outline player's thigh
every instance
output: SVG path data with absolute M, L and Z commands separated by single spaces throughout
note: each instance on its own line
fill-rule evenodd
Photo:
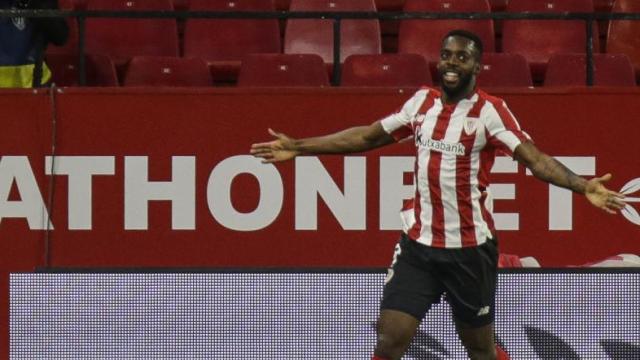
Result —
M 493 323 L 495 316 L 495 295 L 497 276 L 497 262 L 498 256 L 497 245 L 491 241 L 474 248 L 463 249 L 453 253 L 451 261 L 447 265 L 447 270 L 443 279 L 443 283 L 446 290 L 447 299 L 451 306 L 454 319 L 458 322 L 474 328 L 481 328 Z
M 423 253 L 422 245 L 416 243 L 403 235 L 395 250 L 394 258 L 386 278 L 381 305 L 381 310 L 396 310 L 410 315 L 419 321 L 423 319 L 426 313 L 434 303 L 439 302 L 444 291 L 444 287 L 439 278 L 431 269 L 428 260 Z

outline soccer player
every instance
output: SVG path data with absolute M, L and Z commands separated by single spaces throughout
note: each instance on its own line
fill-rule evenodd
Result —
M 443 38 L 438 68 L 442 91 L 431 88 L 424 88 L 416 92 L 399 111 L 369 125 L 349 128 L 326 136 L 297 139 L 269 129 L 274 141 L 253 144 L 250 153 L 268 163 L 285 161 L 301 155 L 354 153 L 377 148 L 410 137 L 414 140 L 417 153 L 415 171 L 416 196 L 414 205 L 415 221 L 398 243 L 385 284 L 377 330 L 377 340 L 373 359 L 400 359 L 408 347 L 421 321 L 432 305 L 438 302 L 444 293 L 451 307 L 458 335 L 471 359 L 496 359 L 494 332 L 494 304 L 498 250 L 492 217 L 485 204 L 487 197 L 488 175 L 498 150 L 504 151 L 531 170 L 537 178 L 582 194 L 595 206 L 613 214 L 625 206 L 624 195 L 608 190 L 603 184 L 611 178 L 610 174 L 588 180 L 578 176 L 553 158 L 539 151 L 518 123 L 502 99 L 491 96 L 476 87 L 476 77 L 480 70 L 483 48 L 481 40 L 474 34 L 463 30 L 453 30 Z

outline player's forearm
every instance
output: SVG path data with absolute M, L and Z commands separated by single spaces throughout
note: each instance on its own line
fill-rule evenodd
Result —
M 535 177 L 539 179 L 553 184 L 557 186 L 569 189 L 580 194 L 584 194 L 587 183 L 587 180 L 577 175 L 557 160 L 545 154 L 541 153 L 533 163 L 529 167 Z
M 359 126 L 350 128 L 333 134 L 317 137 L 305 138 L 294 140 L 294 149 L 301 155 L 328 154 L 336 154 L 360 152 L 366 151 L 386 144 L 387 142 L 379 138 L 373 138 L 368 136 L 368 126 Z

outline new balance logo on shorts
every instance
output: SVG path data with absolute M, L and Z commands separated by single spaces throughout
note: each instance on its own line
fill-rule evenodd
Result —
M 490 306 L 486 306 L 481 308 L 480 309 L 478 312 L 477 315 L 478 316 L 488 315 L 490 311 Z

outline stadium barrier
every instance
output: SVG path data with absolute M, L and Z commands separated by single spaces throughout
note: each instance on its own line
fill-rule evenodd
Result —
M 2 92 L 3 131 L 0 135 L 0 236 L 10 249 L 19 244 L 26 247 L 4 252 L 8 264 L 16 259 L 8 255 L 28 248 L 25 264 L 46 266 L 385 266 L 401 226 L 400 209 L 404 200 L 413 196 L 413 143 L 404 143 L 364 154 L 303 157 L 284 165 L 263 165 L 247 154 L 251 143 L 269 139 L 268 127 L 296 136 L 329 133 L 347 126 L 372 122 L 398 107 L 413 93 L 410 89 L 362 90 L 337 88 L 317 89 L 125 89 L 68 88 L 49 90 Z M 499 156 L 492 170 L 493 207 L 503 253 L 534 257 L 545 267 L 577 266 L 623 253 L 640 254 L 640 222 L 634 201 L 619 216 L 610 216 L 569 191 L 538 181 L 508 156 Z M 631 115 L 640 112 L 639 89 L 538 89 L 497 91 L 539 147 L 585 177 L 614 173 L 609 187 L 635 199 L 638 191 L 640 161 Z
M 247 153 L 251 143 L 268 139 L 267 127 L 297 136 L 331 132 L 349 125 L 368 123 L 401 106 L 414 89 L 188 89 L 66 88 L 2 91 L 3 129 L 0 135 L 0 327 L 0 358 L 9 357 L 9 273 L 32 272 L 35 268 L 272 267 L 304 268 L 359 267 L 386 268 L 399 233 L 399 209 L 403 199 L 411 196 L 412 146 L 406 143 L 365 154 L 330 157 L 305 157 L 277 167 L 261 165 Z M 622 253 L 640 254 L 640 221 L 636 202 L 630 202 L 626 212 L 614 217 L 594 208 L 580 197 L 536 180 L 508 157 L 499 157 L 493 169 L 494 210 L 500 230 L 499 239 L 503 252 L 538 258 L 544 267 L 576 266 Z M 640 162 L 633 114 L 640 113 L 640 89 L 545 88 L 517 90 L 495 89 L 494 94 L 503 98 L 538 145 L 585 177 L 611 172 L 616 176 L 608 186 L 638 200 Z

